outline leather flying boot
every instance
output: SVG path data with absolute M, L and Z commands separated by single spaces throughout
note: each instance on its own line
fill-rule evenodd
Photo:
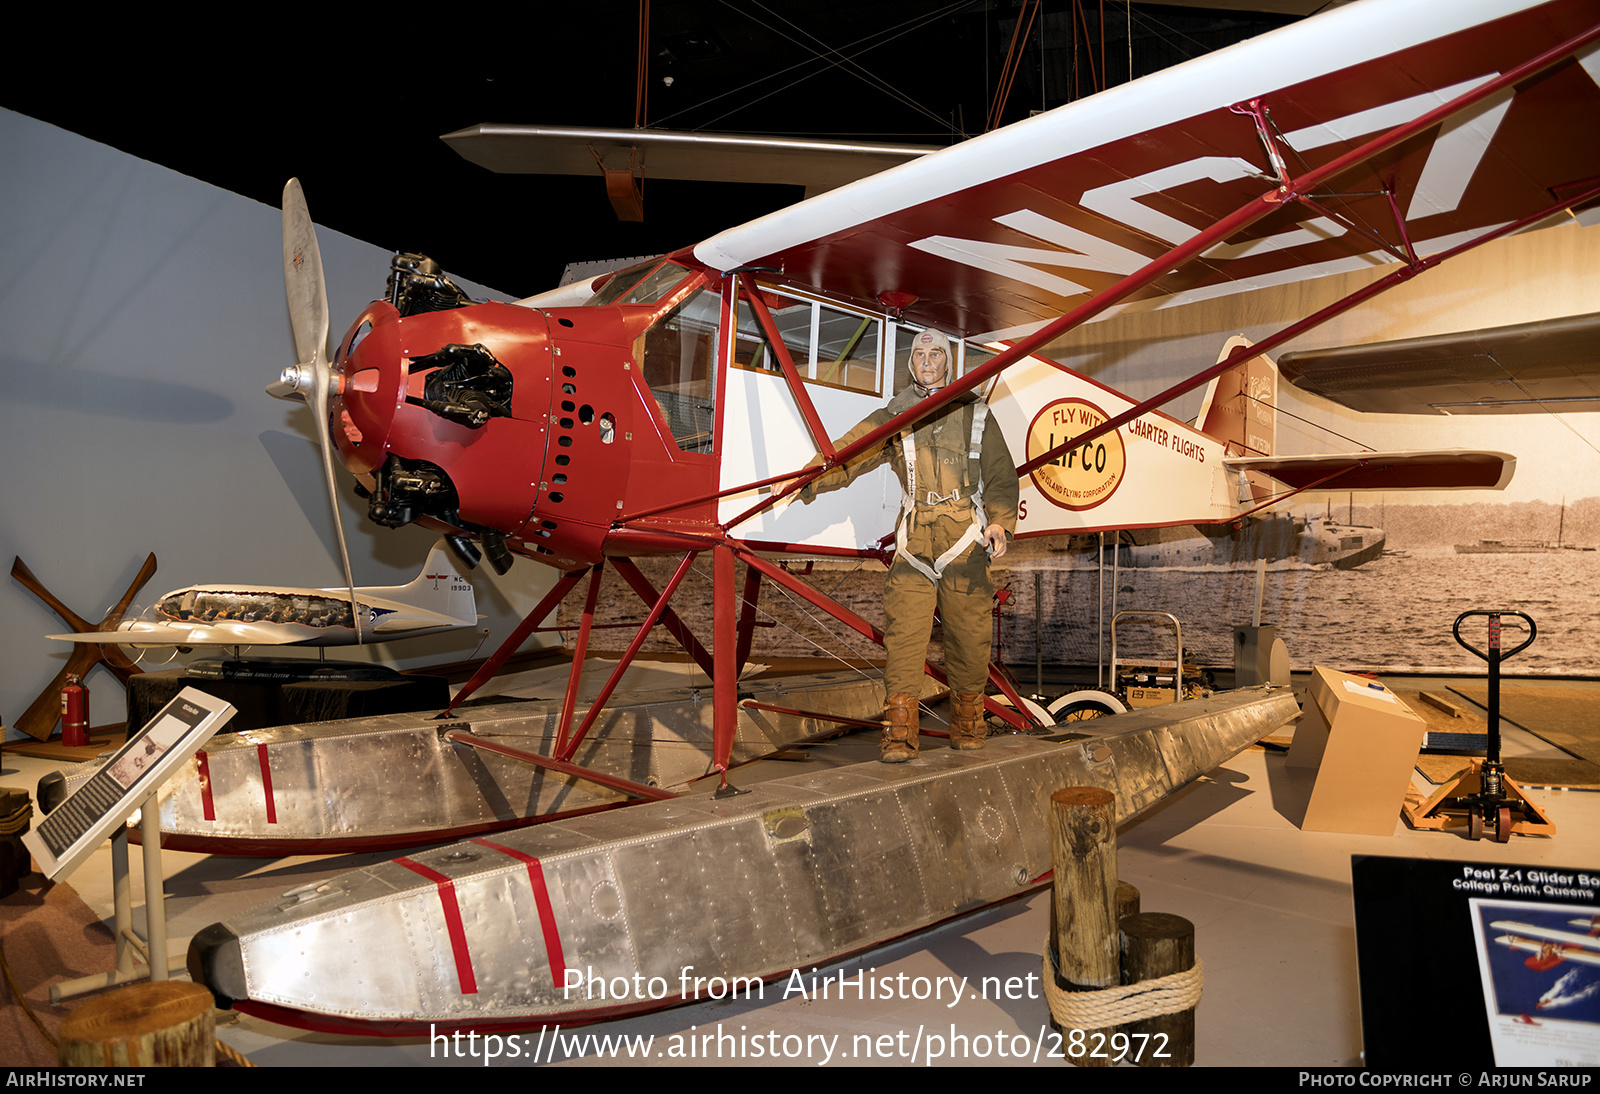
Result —
M 951 697 L 952 712 L 950 724 L 950 747 L 960 750 L 978 750 L 984 747 L 987 730 L 983 704 L 984 694 L 980 692 L 954 692 Z
M 880 744 L 880 761 L 886 763 L 899 763 L 908 761 L 918 755 L 919 739 L 919 710 L 916 698 L 909 694 L 901 693 L 889 697 L 885 713 L 887 723 Z

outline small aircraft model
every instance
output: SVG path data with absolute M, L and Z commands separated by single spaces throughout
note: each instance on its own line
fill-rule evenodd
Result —
M 474 304 L 428 259 L 398 255 L 383 298 L 365 309 L 326 357 L 327 309 L 311 221 L 297 182 L 286 187 L 284 265 L 300 362 L 268 390 L 312 404 L 331 488 L 334 452 L 362 484 L 374 522 L 426 525 L 503 571 L 517 554 L 558 568 L 563 576 L 455 701 L 478 688 L 585 574 L 589 583 L 569 688 L 547 755 L 521 758 L 580 780 L 579 746 L 650 629 L 663 624 L 713 679 L 711 769 L 726 777 L 762 583 L 775 584 L 871 638 L 877 630 L 774 563 L 773 556 L 883 557 L 900 490 L 870 476 L 806 506 L 780 505 L 808 482 L 980 387 L 1024 477 L 1019 536 L 1238 520 L 1286 489 L 1495 488 L 1509 475 L 1509 456 L 1475 452 L 1278 456 L 1265 436 L 1270 381 L 1255 359 L 1317 324 L 1475 245 L 1587 208 L 1600 194 L 1600 13 L 1593 0 L 1395 0 L 1351 5 L 858 181 L 608 279 L 515 304 Z M 1076 781 L 1116 787 L 1119 820 L 1152 804 L 1294 715 L 1292 698 L 1204 699 L 1200 714 L 1138 712 L 1087 742 L 1009 735 L 978 754 L 935 749 L 900 773 L 850 769 L 765 783 L 738 797 L 683 796 L 434 849 L 305 887 L 195 937 L 189 969 L 218 995 L 282 1022 L 350 1032 L 413 1033 L 590 1020 L 699 997 L 690 977 L 767 979 L 861 950 L 1034 886 L 1047 867 L 1040 790 Z M 1161 307 L 1397 262 L 1352 296 L 1139 403 L 1034 353 L 1066 331 L 1121 306 Z M 574 703 L 600 579 L 609 568 L 649 605 L 644 624 L 581 724 Z M 952 335 L 958 380 L 847 447 L 831 441 L 895 394 L 897 350 L 929 326 Z M 669 606 L 675 590 L 703 553 L 713 574 L 712 643 L 702 646 Z M 1161 404 L 1217 379 L 1201 430 L 1162 415 Z M 681 559 L 658 591 L 630 559 L 651 554 Z M 991 715 L 1030 728 L 1020 696 L 992 669 L 1012 708 L 987 701 Z
M 317 647 L 388 641 L 474 626 L 478 619 L 473 588 L 443 545 L 434 545 L 417 577 L 405 585 L 355 588 L 353 598 L 346 590 L 227 584 L 196 585 L 166 593 L 150 609 L 155 618 L 124 621 L 115 629 L 48 636 L 61 641 L 138 647 L 175 647 L 184 652 L 194 648 L 272 645 Z
M 1503 920 L 1490 923 L 1491 928 L 1507 932 L 1494 940 L 1513 949 L 1526 950 L 1533 954 L 1524 963 L 1537 970 L 1548 969 L 1568 960 L 1587 965 L 1600 967 L 1600 939 L 1591 934 L 1582 934 L 1508 920 Z

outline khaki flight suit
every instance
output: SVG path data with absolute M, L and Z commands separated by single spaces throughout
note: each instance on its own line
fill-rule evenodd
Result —
M 993 586 L 986 547 L 981 539 L 945 566 L 937 585 L 902 556 L 896 556 L 885 583 L 886 695 L 920 694 L 935 608 L 939 610 L 944 632 L 944 668 L 953 691 L 981 694 L 986 684 L 991 643 Z M 917 500 L 907 519 L 906 549 L 930 567 L 970 529 L 975 515 L 971 495 L 978 489 L 977 474 L 981 468 L 983 525 L 998 524 L 1010 535 L 1015 533 L 1019 493 L 1018 476 L 998 425 L 991 419 L 986 423 L 979 462 L 969 458 L 975 396 L 956 399 L 914 430 Z M 907 484 L 902 438 L 892 436 L 851 463 L 816 480 L 812 487 L 820 492 L 841 487 L 888 459 L 892 462 L 904 490 Z M 919 401 L 910 386 L 835 443 L 840 449 Z

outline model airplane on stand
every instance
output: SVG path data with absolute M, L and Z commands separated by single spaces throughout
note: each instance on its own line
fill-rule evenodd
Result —
M 295 182 L 285 192 L 285 270 L 301 363 L 271 390 L 309 397 L 332 482 L 332 451 L 362 483 L 377 523 L 423 523 L 504 567 L 517 555 L 555 566 L 563 576 L 456 702 L 486 680 L 547 613 L 587 576 L 588 591 L 571 680 L 545 754 L 521 758 L 571 781 L 599 779 L 579 751 L 647 632 L 663 624 L 712 678 L 710 770 L 727 775 L 741 713 L 738 678 L 767 581 L 876 639 L 875 629 L 780 567 L 774 555 L 881 557 L 899 489 L 869 478 L 805 507 L 778 505 L 808 482 L 967 392 L 982 389 L 1024 475 L 1019 536 L 1234 520 L 1299 489 L 1495 488 L 1508 477 L 1509 456 L 1475 451 L 1280 457 L 1257 440 L 1266 405 L 1253 359 L 1317 324 L 1471 247 L 1593 205 L 1600 192 L 1600 6 L 1592 0 L 1395 1 L 1348 6 L 851 184 L 606 280 L 585 303 L 559 293 L 517 304 L 474 304 L 425 259 L 397 258 L 384 299 L 367 307 L 325 359 L 327 312 L 310 220 Z M 902 773 L 857 770 L 775 781 L 734 799 L 683 796 L 434 850 L 307 887 L 195 938 L 190 969 L 220 996 L 281 1021 L 332 1029 L 406 1033 L 592 1019 L 688 999 L 679 975 L 770 977 L 856 951 L 1023 890 L 1049 869 L 1039 791 L 1076 779 L 1116 788 L 1119 820 L 1147 807 L 1293 715 L 1283 693 L 1120 719 L 1087 749 L 1058 738 L 1002 737 L 981 753 L 927 752 Z M 1140 403 L 1034 354 L 1062 333 L 1122 306 L 1179 304 L 1391 262 L 1399 267 L 1342 301 Z M 609 569 L 635 589 L 649 611 L 624 658 L 582 720 L 574 703 L 599 581 Z M 960 379 L 848 447 L 830 440 L 894 395 L 896 350 L 927 326 L 952 335 Z M 703 554 L 714 577 L 712 643 L 702 646 L 669 606 L 678 585 Z M 1164 416 L 1161 404 L 1215 379 L 1216 437 Z M 607 981 L 672 985 L 669 993 L 615 999 L 567 990 L 577 969 Z M 679 558 L 673 578 L 657 591 L 630 560 L 648 554 Z M 1016 706 L 989 711 L 1021 728 L 1031 725 L 1002 676 L 990 673 Z
M 140 648 L 174 647 L 184 652 L 197 647 L 292 646 L 333 646 L 388 641 L 474 626 L 478 620 L 473 587 L 460 573 L 449 551 L 437 544 L 430 552 L 418 576 L 406 585 L 355 588 L 353 600 L 346 590 L 227 584 L 196 585 L 164 594 L 151 609 L 152 618 L 124 621 L 114 630 L 51 635 L 53 640 Z

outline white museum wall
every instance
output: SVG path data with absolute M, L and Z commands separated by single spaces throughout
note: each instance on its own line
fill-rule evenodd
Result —
M 0 279 L 0 464 L 5 474 L 0 519 L 0 564 L 20 556 L 43 585 L 79 614 L 95 623 L 119 599 L 150 551 L 160 567 L 135 602 L 144 605 L 170 589 L 213 581 L 329 587 L 343 583 L 310 415 L 302 405 L 271 398 L 262 390 L 295 356 L 283 291 L 280 211 L 12 112 L 0 110 L 0 231 L 6 262 Z M 9 577 L 0 596 L 0 717 L 8 727 L 65 663 L 70 646 L 44 637 L 68 629 L 47 606 Z M 551 571 L 521 561 L 501 579 L 485 564 L 470 574 L 483 618 L 479 628 L 368 649 L 367 654 L 403 668 L 472 657 L 483 628 L 492 632 L 479 655 L 490 652 L 551 583 Z M 433 537 L 419 528 L 385 529 L 368 522 L 349 475 L 339 469 L 341 499 L 355 581 L 365 585 L 402 584 L 417 575 Z M 383 288 L 390 252 L 322 228 L 319 232 L 334 336 Z M 121 721 L 122 689 L 104 668 L 89 679 L 96 724 Z M 507 298 L 469 283 L 463 287 L 475 297 Z

